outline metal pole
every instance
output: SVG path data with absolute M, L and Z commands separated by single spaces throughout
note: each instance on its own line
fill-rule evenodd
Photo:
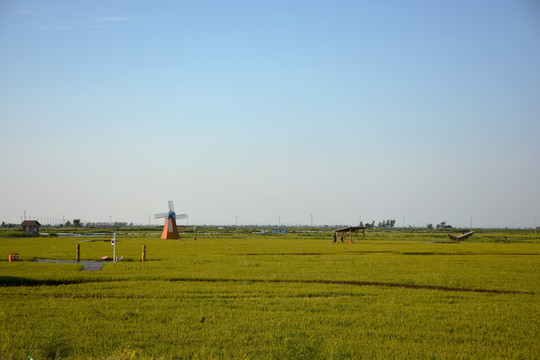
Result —
M 113 262 L 116 262 L 116 233 L 114 233 L 113 238 Z

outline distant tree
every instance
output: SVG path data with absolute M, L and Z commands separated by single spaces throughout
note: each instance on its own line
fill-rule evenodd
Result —
M 68 221 L 65 223 L 65 227 L 70 227 L 71 225 L 70 221 Z
M 77 228 L 81 226 L 81 220 L 79 219 L 74 219 L 73 221 L 73 225 L 76 229 Z
M 436 229 L 450 229 L 453 227 L 450 225 L 446 225 L 448 224 L 444 221 L 440 223 L 441 224 L 436 225 Z
M 3 227 L 1 228 L 6 228 L 6 225 L 4 221 L 3 221 L 1 225 Z
M 387 220 L 383 220 L 383 221 L 378 223 L 378 227 L 385 227 L 390 228 L 394 227 L 396 221 L 392 219 L 393 220 L 388 219 Z
M 429 223 L 431 224 L 427 224 L 426 228 L 429 229 L 433 229 L 433 224 Z

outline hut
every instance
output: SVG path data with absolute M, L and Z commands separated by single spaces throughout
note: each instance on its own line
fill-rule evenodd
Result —
M 356 236 L 357 242 L 359 241 L 358 236 L 359 232 L 362 232 L 363 236 L 363 242 L 365 245 L 365 231 L 366 227 L 362 227 L 358 226 L 359 227 L 346 227 L 334 230 L 335 234 L 341 234 L 342 236 L 346 234 L 349 234 L 349 243 L 353 242 L 352 234 L 356 232 Z
M 27 235 L 28 236 L 39 236 L 39 231 L 41 224 L 36 220 L 26 220 L 21 223 L 21 225 L 23 234 Z

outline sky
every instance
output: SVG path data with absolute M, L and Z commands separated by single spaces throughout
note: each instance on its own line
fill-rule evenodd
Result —
M 540 4 L 533 0 L 424 1 L 117 1 L 1 0 L 0 5 L 0 221 L 19 223 L 26 210 L 26 217 L 76 219 L 91 223 L 112 221 L 159 224 L 152 214 L 167 211 L 167 200 L 174 200 L 176 213 L 188 213 L 190 224 L 279 224 L 349 225 L 395 218 L 397 226 L 422 226 L 443 222 L 458 227 L 533 227 L 540 217 Z

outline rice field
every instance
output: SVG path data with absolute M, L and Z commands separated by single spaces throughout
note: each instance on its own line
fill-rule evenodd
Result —
M 291 233 L 284 235 L 237 233 L 198 234 L 196 242 L 187 234 L 180 240 L 162 240 L 154 234 L 119 235 L 116 250 L 125 260 L 118 263 L 106 262 L 101 271 L 83 271 L 80 264 L 38 263 L 35 259 L 74 259 L 78 238 L 0 238 L 0 359 L 13 359 L 231 359 L 539 359 L 540 325 L 540 239 L 529 231 L 486 231 L 475 235 L 466 243 L 443 243 L 448 239 L 445 234 L 420 232 L 394 232 L 368 233 L 366 243 L 333 243 L 330 233 Z M 110 242 L 81 242 L 81 260 L 97 260 L 104 255 L 113 256 Z M 8 253 L 19 253 L 19 262 L 8 262 Z M 146 245 L 146 262 L 141 262 L 141 245 Z

